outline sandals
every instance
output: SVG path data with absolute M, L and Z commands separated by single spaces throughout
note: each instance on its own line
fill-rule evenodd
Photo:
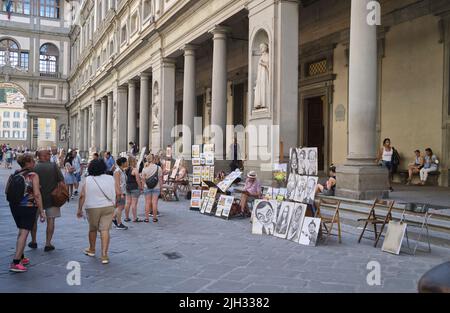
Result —
M 156 223 L 158 222 L 158 218 L 153 218 L 153 222 Z
M 149 223 L 151 221 L 149 219 L 145 219 L 144 221 L 145 223 Z
M 143 221 L 138 218 L 134 220 L 133 223 L 140 223 Z

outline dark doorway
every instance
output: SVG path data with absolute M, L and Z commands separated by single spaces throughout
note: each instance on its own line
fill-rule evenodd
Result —
M 305 147 L 318 147 L 318 166 L 319 171 L 324 171 L 324 156 L 325 140 L 324 133 L 325 135 L 324 120 L 324 97 L 321 96 L 317 97 L 308 98 L 304 100 L 304 122 L 303 141 Z
M 246 84 L 242 83 L 241 84 L 237 84 L 233 85 L 233 104 L 234 102 L 233 111 L 233 122 L 234 126 L 241 125 L 245 127 L 245 122 L 244 118 L 245 116 L 244 105 L 245 89 L 245 85 Z

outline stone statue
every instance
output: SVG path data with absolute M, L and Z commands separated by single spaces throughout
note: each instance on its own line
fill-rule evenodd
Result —
M 152 124 L 154 129 L 157 129 L 159 126 L 159 93 L 158 84 L 155 84 L 154 91 L 154 96 L 152 108 Z
M 66 127 L 64 124 L 60 126 L 60 141 L 64 142 L 65 140 L 66 142 Z
M 270 63 L 268 45 L 265 43 L 261 43 L 260 48 L 261 56 L 258 63 L 258 67 L 257 74 L 255 90 L 254 109 L 261 109 L 269 107 L 269 92 L 270 88 L 269 81 L 269 61 Z

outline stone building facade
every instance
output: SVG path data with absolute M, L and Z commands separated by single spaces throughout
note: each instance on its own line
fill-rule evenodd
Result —
M 65 14 L 71 10 L 68 2 L 57 0 L 13 0 L 12 11 L 9 17 L 6 11 L 6 1 L 2 1 L 0 11 L 0 88 L 14 88 L 25 97 L 25 108 L 28 112 L 27 147 L 34 149 L 38 148 L 38 118 L 56 119 L 57 129 L 68 129 L 68 116 L 66 106 L 69 100 L 69 84 L 68 80 L 70 53 L 70 22 L 64 19 Z M 56 144 L 61 147 L 68 147 L 67 136 L 57 136 Z
M 65 102 L 70 130 L 70 146 L 86 151 L 91 147 L 101 150 L 110 150 L 115 154 L 126 150 L 130 140 L 155 152 L 174 142 L 183 143 L 183 148 L 210 139 L 225 152 L 233 140 L 233 130 L 226 130 L 226 125 L 240 125 L 249 128 L 258 126 L 257 141 L 250 134 L 242 148 L 247 169 L 260 169 L 265 160 L 249 158 L 253 147 L 260 148 L 259 138 L 266 140 L 271 161 L 286 160 L 290 146 L 319 146 L 319 165 L 323 171 L 332 163 L 340 166 L 341 194 L 357 198 L 365 198 L 385 193 L 385 173 L 373 165 L 376 151 L 384 138 L 389 137 L 401 154 L 403 167 L 410 162 L 415 149 L 431 147 L 441 160 L 441 185 L 448 185 L 450 151 L 450 2 L 442 0 L 211 0 L 85 0 L 79 5 L 80 13 L 72 20 L 73 24 L 60 43 L 70 58 L 69 68 L 55 84 L 63 89 L 69 84 L 70 88 Z M 206 135 L 185 131 L 194 129 L 200 120 L 200 130 L 211 125 L 219 125 L 227 136 L 224 142 L 219 142 L 214 130 Z M 272 133 L 259 130 L 279 124 L 279 130 Z M 267 60 L 266 74 L 260 74 L 261 60 Z M 34 98 L 32 107 L 39 107 L 39 99 Z M 377 22 L 380 16 L 381 25 L 372 25 L 368 19 Z M 27 92 L 41 90 L 24 87 Z M 55 32 L 66 32 L 65 26 Z M 176 125 L 184 126 L 174 131 Z

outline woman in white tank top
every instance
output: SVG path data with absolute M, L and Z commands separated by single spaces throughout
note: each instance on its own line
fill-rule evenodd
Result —
M 383 145 L 378 154 L 377 163 L 381 163 L 381 165 L 387 168 L 389 172 L 388 185 L 391 192 L 393 191 L 392 184 L 391 184 L 393 176 L 393 169 L 394 167 L 392 161 L 393 156 L 394 152 L 394 148 L 391 145 L 391 141 L 388 137 L 383 141 Z

